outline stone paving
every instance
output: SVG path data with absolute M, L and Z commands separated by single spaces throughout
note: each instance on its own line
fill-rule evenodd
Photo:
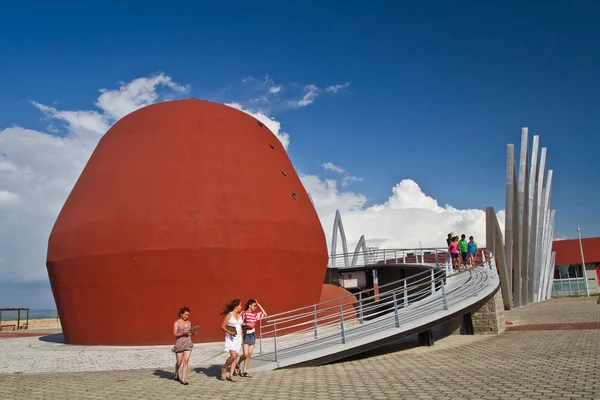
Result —
M 196 360 L 189 377 L 190 385 L 184 386 L 172 380 L 171 368 L 153 368 L 98 372 L 0 374 L 0 399 L 64 399 L 144 398 L 151 399 L 177 398 L 222 399 L 235 397 L 269 399 L 457 399 L 461 398 L 480 399 L 514 398 L 535 399 L 600 398 L 600 329 L 562 331 L 515 331 L 493 336 L 450 336 L 437 341 L 433 347 L 409 347 L 417 341 L 413 338 L 345 361 L 323 366 L 258 373 L 252 378 L 239 378 L 239 383 L 223 382 L 217 378 L 221 361 L 197 366 Z M 595 298 L 552 300 L 506 313 L 506 319 L 517 324 L 528 324 L 600 321 L 600 305 L 596 305 Z M 201 347 L 196 347 L 191 359 L 201 358 Z M 6 362 L 5 348 L 0 350 L 0 366 Z M 0 343 L 12 341 L 17 348 L 19 339 L 2 339 Z M 85 350 L 82 359 L 92 350 Z

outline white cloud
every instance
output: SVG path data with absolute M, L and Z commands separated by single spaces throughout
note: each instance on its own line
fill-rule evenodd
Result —
M 152 77 L 136 79 L 113 90 L 103 89 L 96 103 L 97 110 L 61 110 L 50 106 L 32 102 L 46 117 L 60 124 L 52 125 L 52 131 L 63 129 L 60 136 L 16 126 L 0 129 L 0 253 L 4 259 L 0 266 L 0 286 L 40 281 L 39 290 L 48 290 L 45 263 L 48 236 L 58 213 L 99 139 L 117 119 L 145 105 L 186 93 L 188 88 L 176 83 L 168 76 L 161 74 Z M 368 245 L 386 248 L 416 247 L 421 240 L 423 247 L 444 245 L 447 232 L 452 231 L 474 236 L 482 247 L 485 243 L 485 213 L 481 210 L 460 210 L 447 205 L 442 208 L 434 198 L 426 195 L 413 180 L 404 180 L 393 187 L 387 200 L 381 204 L 369 205 L 366 194 L 348 189 L 348 185 L 364 179 L 349 174 L 344 167 L 329 162 L 321 164 L 324 169 L 335 173 L 335 179 L 325 179 L 315 175 L 300 174 L 301 179 L 312 198 L 329 242 L 331 235 L 336 209 L 341 211 L 350 247 L 353 249 L 360 236 L 364 233 Z M 240 103 L 227 104 L 252 115 L 268 127 L 287 150 L 290 143 L 290 135 L 282 130 L 280 122 L 268 116 L 267 112 L 249 109 Z M 306 94 L 324 92 L 313 85 Z M 499 224 L 503 227 L 504 212 L 498 213 Z M 335 92 L 333 85 L 323 91 Z M 275 83 L 268 81 L 269 87 L 275 87 Z
M 349 185 L 354 182 L 361 182 L 365 179 L 363 178 L 350 175 L 345 175 L 342 180 L 342 186 L 344 187 Z
M 304 89 L 304 94 L 302 98 L 298 100 L 288 100 L 288 104 L 293 107 L 298 108 L 306 106 L 313 104 L 314 101 L 318 95 L 319 89 L 316 85 L 307 85 Z
M 10 192 L 6 190 L 0 190 L 0 210 L 3 205 L 11 205 L 9 204 L 14 203 L 18 202 L 19 198 L 17 194 Z
M 336 93 L 343 89 L 348 87 L 351 83 L 349 82 L 345 82 L 347 83 L 341 84 L 330 85 L 325 88 L 325 91 L 329 92 Z
M 440 207 L 436 200 L 423 193 L 417 183 L 411 180 L 403 180 L 395 186 L 386 202 L 366 207 L 367 200 L 364 194 L 339 190 L 335 180 L 324 180 L 314 175 L 302 175 L 301 179 L 307 190 L 311 195 L 327 237 L 329 249 L 335 212 L 338 208 L 341 213 L 348 241 L 349 251 L 353 250 L 361 235 L 365 235 L 368 246 L 378 246 L 382 248 L 418 248 L 420 240 L 423 247 L 444 247 L 448 231 L 473 235 L 480 246 L 485 246 L 485 212 L 481 210 L 460 210 L 450 206 Z M 504 211 L 499 211 L 497 215 L 501 228 L 504 224 Z
M 278 140 L 282 143 L 283 147 L 287 150 L 290 142 L 289 138 L 289 134 L 281 131 L 281 123 L 269 117 L 261 112 L 253 112 L 243 108 L 241 104 L 237 103 L 227 103 L 226 105 L 244 112 L 252 116 L 257 119 L 270 129 L 274 133 Z
M 321 164 L 321 165 L 325 170 L 329 170 L 340 173 L 340 174 L 345 173 L 345 170 L 342 168 L 330 162 L 329 162 Z
M 103 115 L 113 120 L 117 120 L 138 109 L 155 102 L 159 99 L 160 95 L 157 89 L 162 88 L 170 89 L 171 92 L 163 95 L 165 97 L 170 97 L 171 95 L 184 94 L 189 93 L 190 87 L 178 84 L 173 82 L 172 78 L 161 73 L 151 77 L 142 77 L 127 83 L 121 83 L 119 90 L 114 90 L 100 89 L 101 94 L 95 105 L 103 111 Z
M 365 178 L 348 175 L 345 169 L 330 162 L 327 162 L 320 165 L 325 169 L 336 172 L 343 175 L 341 183 L 342 187 L 345 187 L 349 185 L 354 182 L 361 182 Z
M 248 77 L 241 79 L 242 87 L 233 87 L 230 89 L 236 91 L 241 90 L 235 102 L 250 112 L 261 112 L 268 115 L 273 110 L 279 109 L 300 108 L 312 105 L 320 95 L 325 94 L 334 95 L 350 86 L 350 82 L 328 85 L 323 88 L 316 84 L 276 83 L 271 76 L 267 75 L 263 78 Z
M 46 118 L 59 122 L 60 128 L 52 124 L 51 134 L 16 126 L 0 129 L 0 252 L 4 258 L 0 275 L 0 286 L 28 282 L 45 282 L 47 278 L 45 263 L 48 237 L 57 216 L 73 186 L 100 138 L 116 120 L 129 113 L 153 102 L 170 98 L 186 92 L 186 87 L 174 83 L 170 77 L 161 74 L 150 77 L 136 79 L 128 83 L 123 83 L 116 90 L 102 89 L 96 104 L 99 110 L 62 110 L 36 102 L 31 102 Z M 0 303 L 8 300 L 0 297 Z

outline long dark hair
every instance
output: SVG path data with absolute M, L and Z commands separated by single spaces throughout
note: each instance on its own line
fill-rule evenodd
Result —
M 221 315 L 224 315 L 231 312 L 234 309 L 241 303 L 240 299 L 236 299 L 232 300 L 226 305 L 221 313 Z
M 245 311 L 249 311 L 248 310 L 252 304 L 256 303 L 256 300 L 254 299 L 249 299 L 246 304 L 245 307 Z

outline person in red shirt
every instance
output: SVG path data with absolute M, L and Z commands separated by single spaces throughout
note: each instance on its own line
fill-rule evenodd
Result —
M 241 315 L 244 321 L 243 325 L 246 329 L 243 344 L 243 354 L 240 358 L 237 364 L 238 365 L 237 374 L 243 377 L 251 377 L 247 370 L 256 341 L 255 330 L 255 322 L 267 316 L 267 314 L 261 305 L 254 299 L 250 299 L 246 304 L 245 311 L 242 311 Z M 240 373 L 239 366 L 244 361 L 243 372 Z M 257 312 L 258 308 L 261 311 Z

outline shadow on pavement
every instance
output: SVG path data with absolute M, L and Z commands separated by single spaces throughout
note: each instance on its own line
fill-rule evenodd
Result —
M 391 353 L 402 351 L 419 347 L 418 334 L 412 334 L 396 341 L 365 352 L 332 362 L 331 364 L 341 363 L 349 361 L 355 361 L 369 358 Z M 452 334 L 450 333 L 445 333 L 440 324 L 432 329 L 434 341 L 440 340 Z
M 62 333 L 58 334 L 52 334 L 44 336 L 39 337 L 40 342 L 41 341 L 53 343 L 65 343 L 64 341 L 64 337 Z
M 174 373 L 171 371 L 169 371 L 158 369 L 153 372 L 153 375 L 158 377 L 162 379 L 167 379 L 174 380 Z
M 203 367 L 199 367 L 193 368 L 194 372 L 202 374 L 208 377 L 215 377 L 216 379 L 220 379 L 221 369 L 224 366 L 217 364 L 213 364 L 208 367 L 209 368 Z

